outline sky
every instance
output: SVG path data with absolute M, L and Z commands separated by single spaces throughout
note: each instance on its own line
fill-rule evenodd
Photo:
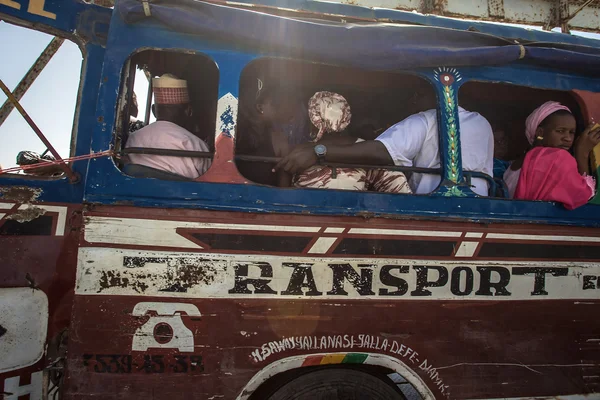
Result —
M 21 100 L 22 105 L 62 157 L 69 157 L 73 120 L 80 78 L 82 55 L 77 45 L 66 40 Z M 0 54 L 9 55 L 9 61 L 4 56 L 0 68 L 0 78 L 12 91 L 43 50 L 52 39 L 51 35 L 13 25 L 0 21 L 0 37 L 10 39 L 0 41 Z M 42 153 L 46 148 L 16 109 L 0 127 L 0 165 L 6 169 L 16 165 L 16 156 L 20 151 L 27 150 Z M 134 90 L 137 96 L 139 105 L 139 119 L 143 119 L 147 95 L 148 83 L 143 73 L 137 72 Z M 573 32 L 575 34 L 600 40 L 600 34 Z M 6 100 L 4 93 L 0 93 L 0 104 Z M 534 29 L 541 29 L 541 27 L 528 27 Z M 151 116 L 151 122 L 155 119 Z

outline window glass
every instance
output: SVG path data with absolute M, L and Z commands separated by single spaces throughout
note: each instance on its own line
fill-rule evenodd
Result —
M 65 40 L 36 79 L 20 100 L 22 106 L 63 159 L 71 155 L 71 148 L 74 114 L 76 108 L 82 61 L 82 53 L 75 43 Z M 8 88 L 13 91 L 44 50 L 54 37 L 45 33 L 16 26 L 0 21 L 0 36 L 8 39 L 0 42 L 0 53 L 5 55 L 0 70 L 0 77 Z M 31 163 L 39 160 L 39 156 L 50 156 L 50 154 L 29 125 L 17 110 L 14 108 L 0 127 L 0 165 L 4 168 L 14 167 L 19 163 Z M 32 170 L 27 173 L 40 176 L 60 175 L 62 171 L 57 168 L 53 170 Z M 0 103 L 4 104 L 8 98 L 0 91 Z M 16 159 L 21 152 L 20 160 Z

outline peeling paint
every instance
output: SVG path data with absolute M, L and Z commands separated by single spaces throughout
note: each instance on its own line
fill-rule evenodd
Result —
M 42 189 L 23 186 L 4 186 L 0 188 L 0 199 L 7 201 L 11 201 L 19 203 L 28 203 L 36 201 L 39 198 L 43 191 Z
M 31 221 L 45 214 L 46 210 L 40 207 L 31 205 L 25 209 L 21 209 L 17 211 L 12 214 L 6 216 L 6 219 L 14 220 L 20 223 L 23 223 Z
M 140 257 L 124 256 L 123 261 L 123 269 L 112 269 L 101 271 L 97 293 L 101 293 L 105 290 L 115 288 L 129 288 L 138 293 L 144 293 L 151 285 L 161 292 L 185 293 L 189 288 L 199 285 L 209 285 L 214 281 L 217 271 L 213 265 L 213 261 L 204 258 L 190 257 L 177 258 L 173 257 Z M 145 268 L 151 264 L 164 266 L 158 271 L 154 268 Z

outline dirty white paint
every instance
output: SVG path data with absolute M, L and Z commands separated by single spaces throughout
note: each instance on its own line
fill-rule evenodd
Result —
M 17 400 L 24 397 L 21 396 L 29 396 L 28 400 L 42 400 L 43 380 L 43 371 L 39 371 L 31 374 L 30 383 L 25 385 L 20 385 L 20 376 L 5 378 L 3 392 L 6 393 L 3 398 L 5 400 Z
M 454 261 L 343 258 L 216 254 L 130 250 L 114 248 L 79 248 L 76 293 L 87 295 L 125 295 L 191 298 L 263 298 L 360 299 L 399 300 L 498 300 L 600 299 L 600 289 L 590 287 L 590 278 L 600 276 L 600 263 L 546 262 L 541 266 L 538 262 Z M 558 268 L 552 274 L 545 268 Z
M 313 245 L 308 251 L 309 254 L 325 254 L 333 245 L 336 242 L 337 238 L 333 237 L 321 237 L 317 239 L 317 240 Z
M 218 100 L 217 108 L 216 135 L 218 135 L 224 132 L 229 134 L 230 136 L 235 137 L 235 132 L 238 110 L 238 99 L 230 93 L 227 93 Z
M 132 313 L 133 316 L 142 316 L 151 315 L 146 323 L 137 329 L 133 337 L 132 346 L 132 351 L 145 351 L 151 348 L 162 348 L 177 349 L 181 352 L 194 352 L 194 338 L 193 334 L 184 324 L 181 318 L 182 314 L 195 317 L 200 317 L 201 313 L 195 305 L 186 303 L 141 302 L 136 305 Z M 173 337 L 168 343 L 160 343 L 155 340 L 154 333 L 155 327 L 160 324 L 166 324 L 170 326 L 173 332 Z
M 189 228 L 200 229 L 218 229 L 248 231 L 257 229 L 257 225 L 242 224 L 202 223 L 195 222 L 141 219 L 105 217 L 89 217 L 84 228 L 84 239 L 90 243 L 106 243 L 161 247 L 175 247 L 193 249 L 203 249 L 200 245 L 189 240 L 178 233 L 176 229 L 185 229 Z M 260 225 L 260 230 L 270 232 L 318 232 L 321 227 Z
M 478 242 L 475 242 L 463 241 L 460 245 L 455 254 L 456 257 L 473 257 L 473 256 L 478 245 Z
M 460 237 L 462 234 L 462 232 L 456 231 L 440 231 L 418 230 L 389 229 L 382 229 L 360 228 L 351 228 L 349 231 L 350 234 L 358 234 L 390 236 L 410 236 L 433 237 Z
M 275 361 L 259 371 L 248 383 L 236 400 L 247 400 L 258 387 L 268 379 L 273 376 L 283 372 L 302 367 L 303 364 L 307 357 L 333 355 L 345 353 L 316 353 L 306 355 L 296 356 L 285 358 Z M 381 366 L 388 368 L 402 375 L 419 393 L 423 400 L 433 400 L 436 398 L 423 380 L 414 370 L 410 368 L 403 362 L 391 356 L 380 354 L 369 354 L 363 364 Z
M 0 324 L 6 331 L 0 338 L 0 373 L 4 373 L 31 365 L 40 360 L 44 352 L 44 347 L 47 333 L 48 311 L 48 299 L 45 293 L 41 290 L 29 288 L 0 288 Z

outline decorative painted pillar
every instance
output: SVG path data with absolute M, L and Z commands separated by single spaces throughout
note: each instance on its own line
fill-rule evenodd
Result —
M 438 96 L 441 102 L 440 112 L 438 116 L 438 129 L 440 136 L 440 159 L 442 171 L 442 182 L 436 193 L 446 196 L 470 196 L 474 194 L 466 185 L 462 170 L 458 100 L 458 94 L 459 82 L 463 79 L 456 68 L 440 67 L 433 71 L 434 78 L 438 82 L 435 86 Z

